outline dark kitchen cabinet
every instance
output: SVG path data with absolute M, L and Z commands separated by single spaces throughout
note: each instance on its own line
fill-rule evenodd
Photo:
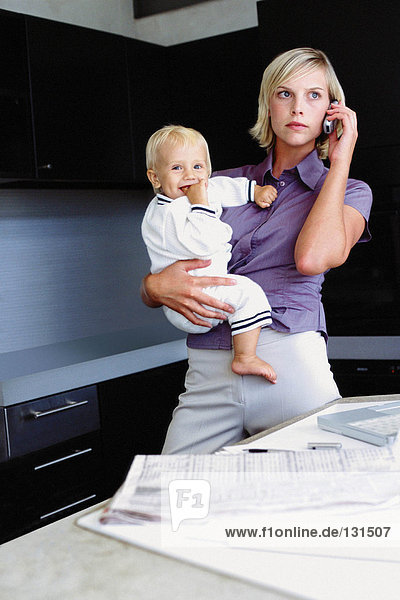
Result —
M 3 408 L 0 413 L 0 503 L 1 507 L 0 522 L 0 543 L 4 542 L 105 499 L 103 472 L 103 453 L 101 441 L 98 403 L 96 385 Z
M 2 134 L 0 138 L 0 177 L 36 181 L 79 182 L 135 184 L 146 182 L 144 153 L 146 141 L 153 130 L 164 125 L 167 119 L 169 101 L 164 97 L 157 101 L 158 91 L 164 88 L 166 48 L 112 34 L 39 18 L 4 11 L 0 11 L 0 124 Z
M 98 431 L 85 436 L 81 436 L 38 452 L 0 464 L 0 504 L 2 509 L 0 519 L 0 544 L 106 499 L 103 491 L 101 439 Z
M 31 180 L 38 186 L 45 182 L 79 182 L 139 185 L 146 184 L 145 148 L 148 137 L 157 129 L 168 123 L 178 123 L 199 129 L 209 142 L 213 167 L 219 169 L 262 160 L 263 153 L 247 132 L 256 118 L 258 89 L 262 71 L 259 59 L 257 28 L 250 29 L 167 48 L 134 39 L 49 20 L 0 11 L 0 25 L 4 30 L 1 41 L 4 56 L 0 57 L 4 86 L 0 96 L 0 116 L 3 134 L 0 143 L 0 177 Z
M 168 87 L 170 106 L 169 121 L 197 129 L 202 133 L 208 142 L 213 170 L 218 170 L 236 167 L 245 164 L 256 164 L 265 158 L 265 153 L 251 137 L 248 130 L 255 124 L 257 113 L 259 88 L 265 64 L 260 60 L 257 27 L 194 41 L 169 47 L 167 57 Z M 159 93 L 160 100 L 165 97 Z
M 0 153 L 0 177 L 34 177 L 34 152 L 30 104 L 30 96 L 25 27 L 25 22 L 22 16 L 0 11 Z
M 168 426 L 170 422 L 173 410 L 178 403 L 178 396 L 184 389 L 184 380 L 187 367 L 187 360 L 159 367 L 101 383 L 98 386 L 105 471 L 105 482 L 107 495 L 112 495 L 122 483 L 136 454 L 160 454 Z
M 179 395 L 184 389 L 184 380 L 188 361 L 181 361 L 83 388 L 7 407 L 0 407 L 0 544 L 106 499 L 114 494 L 123 481 L 136 454 L 156 454 L 161 451 L 166 432 Z
M 377 395 L 388 394 L 400 394 L 400 360 L 392 359 L 394 360 L 332 359 L 330 361 L 332 371 L 340 393 L 344 397 Z
M 127 51 L 127 66 L 130 101 L 130 116 L 131 120 L 133 153 L 135 169 L 135 182 L 149 184 L 146 176 L 145 147 L 148 139 L 153 132 L 171 122 L 171 107 L 170 96 L 173 83 L 173 75 L 167 68 L 167 57 L 171 49 L 132 39 L 126 39 Z
M 37 18 L 26 17 L 32 92 L 32 107 L 36 145 L 37 175 L 40 179 L 64 180 L 111 181 L 134 181 L 130 123 L 128 89 L 126 71 L 126 45 L 123 37 L 84 28 Z

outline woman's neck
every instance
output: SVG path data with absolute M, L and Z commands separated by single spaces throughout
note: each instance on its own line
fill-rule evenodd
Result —
M 274 152 L 272 173 L 274 177 L 278 179 L 284 170 L 288 170 L 293 168 L 299 164 L 304 158 L 314 150 L 315 146 L 313 145 L 297 147 L 291 147 L 280 143 L 280 139 L 277 139 L 273 152 Z

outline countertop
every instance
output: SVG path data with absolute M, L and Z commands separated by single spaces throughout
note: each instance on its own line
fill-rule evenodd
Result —
M 168 340 L 164 342 L 161 331 L 159 344 L 150 346 L 148 329 L 138 327 L 133 330 L 127 330 L 19 351 L 2 354 L 0 362 L 0 406 L 8 406 L 81 387 L 182 360 L 187 358 L 186 339 Z
M 154 334 L 145 326 L 138 326 L 133 329 L 125 330 L 23 350 L 0 354 L 0 406 L 8 406 L 82 387 L 159 366 L 187 359 L 186 338 L 180 338 L 182 332 L 176 331 L 177 339 L 171 340 L 171 331 L 161 328 L 157 333 L 157 342 L 154 346 Z M 328 352 L 330 358 L 370 359 L 374 348 L 374 356 L 376 360 L 400 359 L 398 338 L 382 336 L 376 346 L 376 338 L 358 338 L 330 338 Z
M 75 524 L 78 517 L 89 511 L 86 510 L 0 546 L 0 569 L 1 597 L 5 600 L 99 600 L 153 600 L 183 600 L 194 599 L 198 600 L 244 598 L 248 597 L 254 600 L 285 600 L 293 596 L 272 591 L 218 574 L 84 530 Z

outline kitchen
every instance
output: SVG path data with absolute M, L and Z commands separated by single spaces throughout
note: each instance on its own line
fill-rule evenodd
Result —
M 135 453 L 158 453 L 185 371 L 185 344 L 180 333 L 167 324 L 161 312 L 145 308 L 138 296 L 139 281 L 148 268 L 148 259 L 140 237 L 140 219 L 152 193 L 145 181 L 144 146 L 149 133 L 166 122 L 184 122 L 201 130 L 210 141 L 215 169 L 260 160 L 260 152 L 246 131 L 254 120 L 260 76 L 267 60 L 282 49 L 304 44 L 322 47 L 337 60 L 349 103 L 358 109 L 360 134 L 353 175 L 366 180 L 374 190 L 378 241 L 372 250 L 363 245 L 352 263 L 333 274 L 332 285 L 327 281 L 327 304 L 332 306 L 330 357 L 344 396 L 400 391 L 400 326 L 397 310 L 400 286 L 399 213 L 399 149 L 395 138 L 399 125 L 389 98 L 398 72 L 393 63 L 396 53 L 396 23 L 390 1 L 386 11 L 364 10 L 362 17 L 351 8 L 347 26 L 350 32 L 356 19 L 365 19 L 357 40 L 348 38 L 348 48 L 325 34 L 317 19 L 300 33 L 282 22 L 288 2 L 234 2 L 235 23 L 226 18 L 227 1 L 213 1 L 133 21 L 132 1 L 117 2 L 118 10 L 110 11 L 110 2 L 92 3 L 71 3 L 63 12 L 48 2 L 1 2 L 3 140 L 1 150 L 0 250 L 3 258 L 0 327 L 1 406 L 0 410 L 2 502 L 9 510 L 4 541 L 104 499 L 116 491 Z M 22 495 L 30 469 L 78 453 L 76 466 L 32 481 L 28 502 Z M 339 289 L 350 305 L 346 323 L 334 313 Z M 200 108 L 193 110 L 199 89 L 193 83 L 192 64 L 200 81 L 206 82 Z M 236 127 L 226 133 L 218 113 L 221 105 Z M 385 63 L 377 65 L 373 41 L 382 45 Z M 182 62 L 182 72 L 172 75 L 168 65 Z M 272 3 L 276 20 L 271 32 L 268 19 Z M 49 491 L 57 488 L 57 502 L 48 502 Z M 359 73 L 359 64 L 369 64 L 368 75 Z M 364 306 L 362 324 L 356 317 L 360 304 Z M 220 135 L 232 140 L 221 149 Z M 394 165 L 384 162 L 388 147 Z M 20 410 L 25 411 L 20 433 Z M 374 116 L 378 104 L 381 122 Z

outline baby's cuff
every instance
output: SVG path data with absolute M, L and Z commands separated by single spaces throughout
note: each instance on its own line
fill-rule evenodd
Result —
M 249 180 L 248 193 L 248 200 L 249 202 L 253 202 L 255 201 L 254 194 L 255 190 L 256 182 L 255 180 L 251 180 L 250 182 Z
M 214 218 L 216 217 L 216 211 L 210 207 L 209 206 L 201 205 L 196 205 L 196 204 L 191 206 L 191 212 L 196 214 L 201 214 Z

